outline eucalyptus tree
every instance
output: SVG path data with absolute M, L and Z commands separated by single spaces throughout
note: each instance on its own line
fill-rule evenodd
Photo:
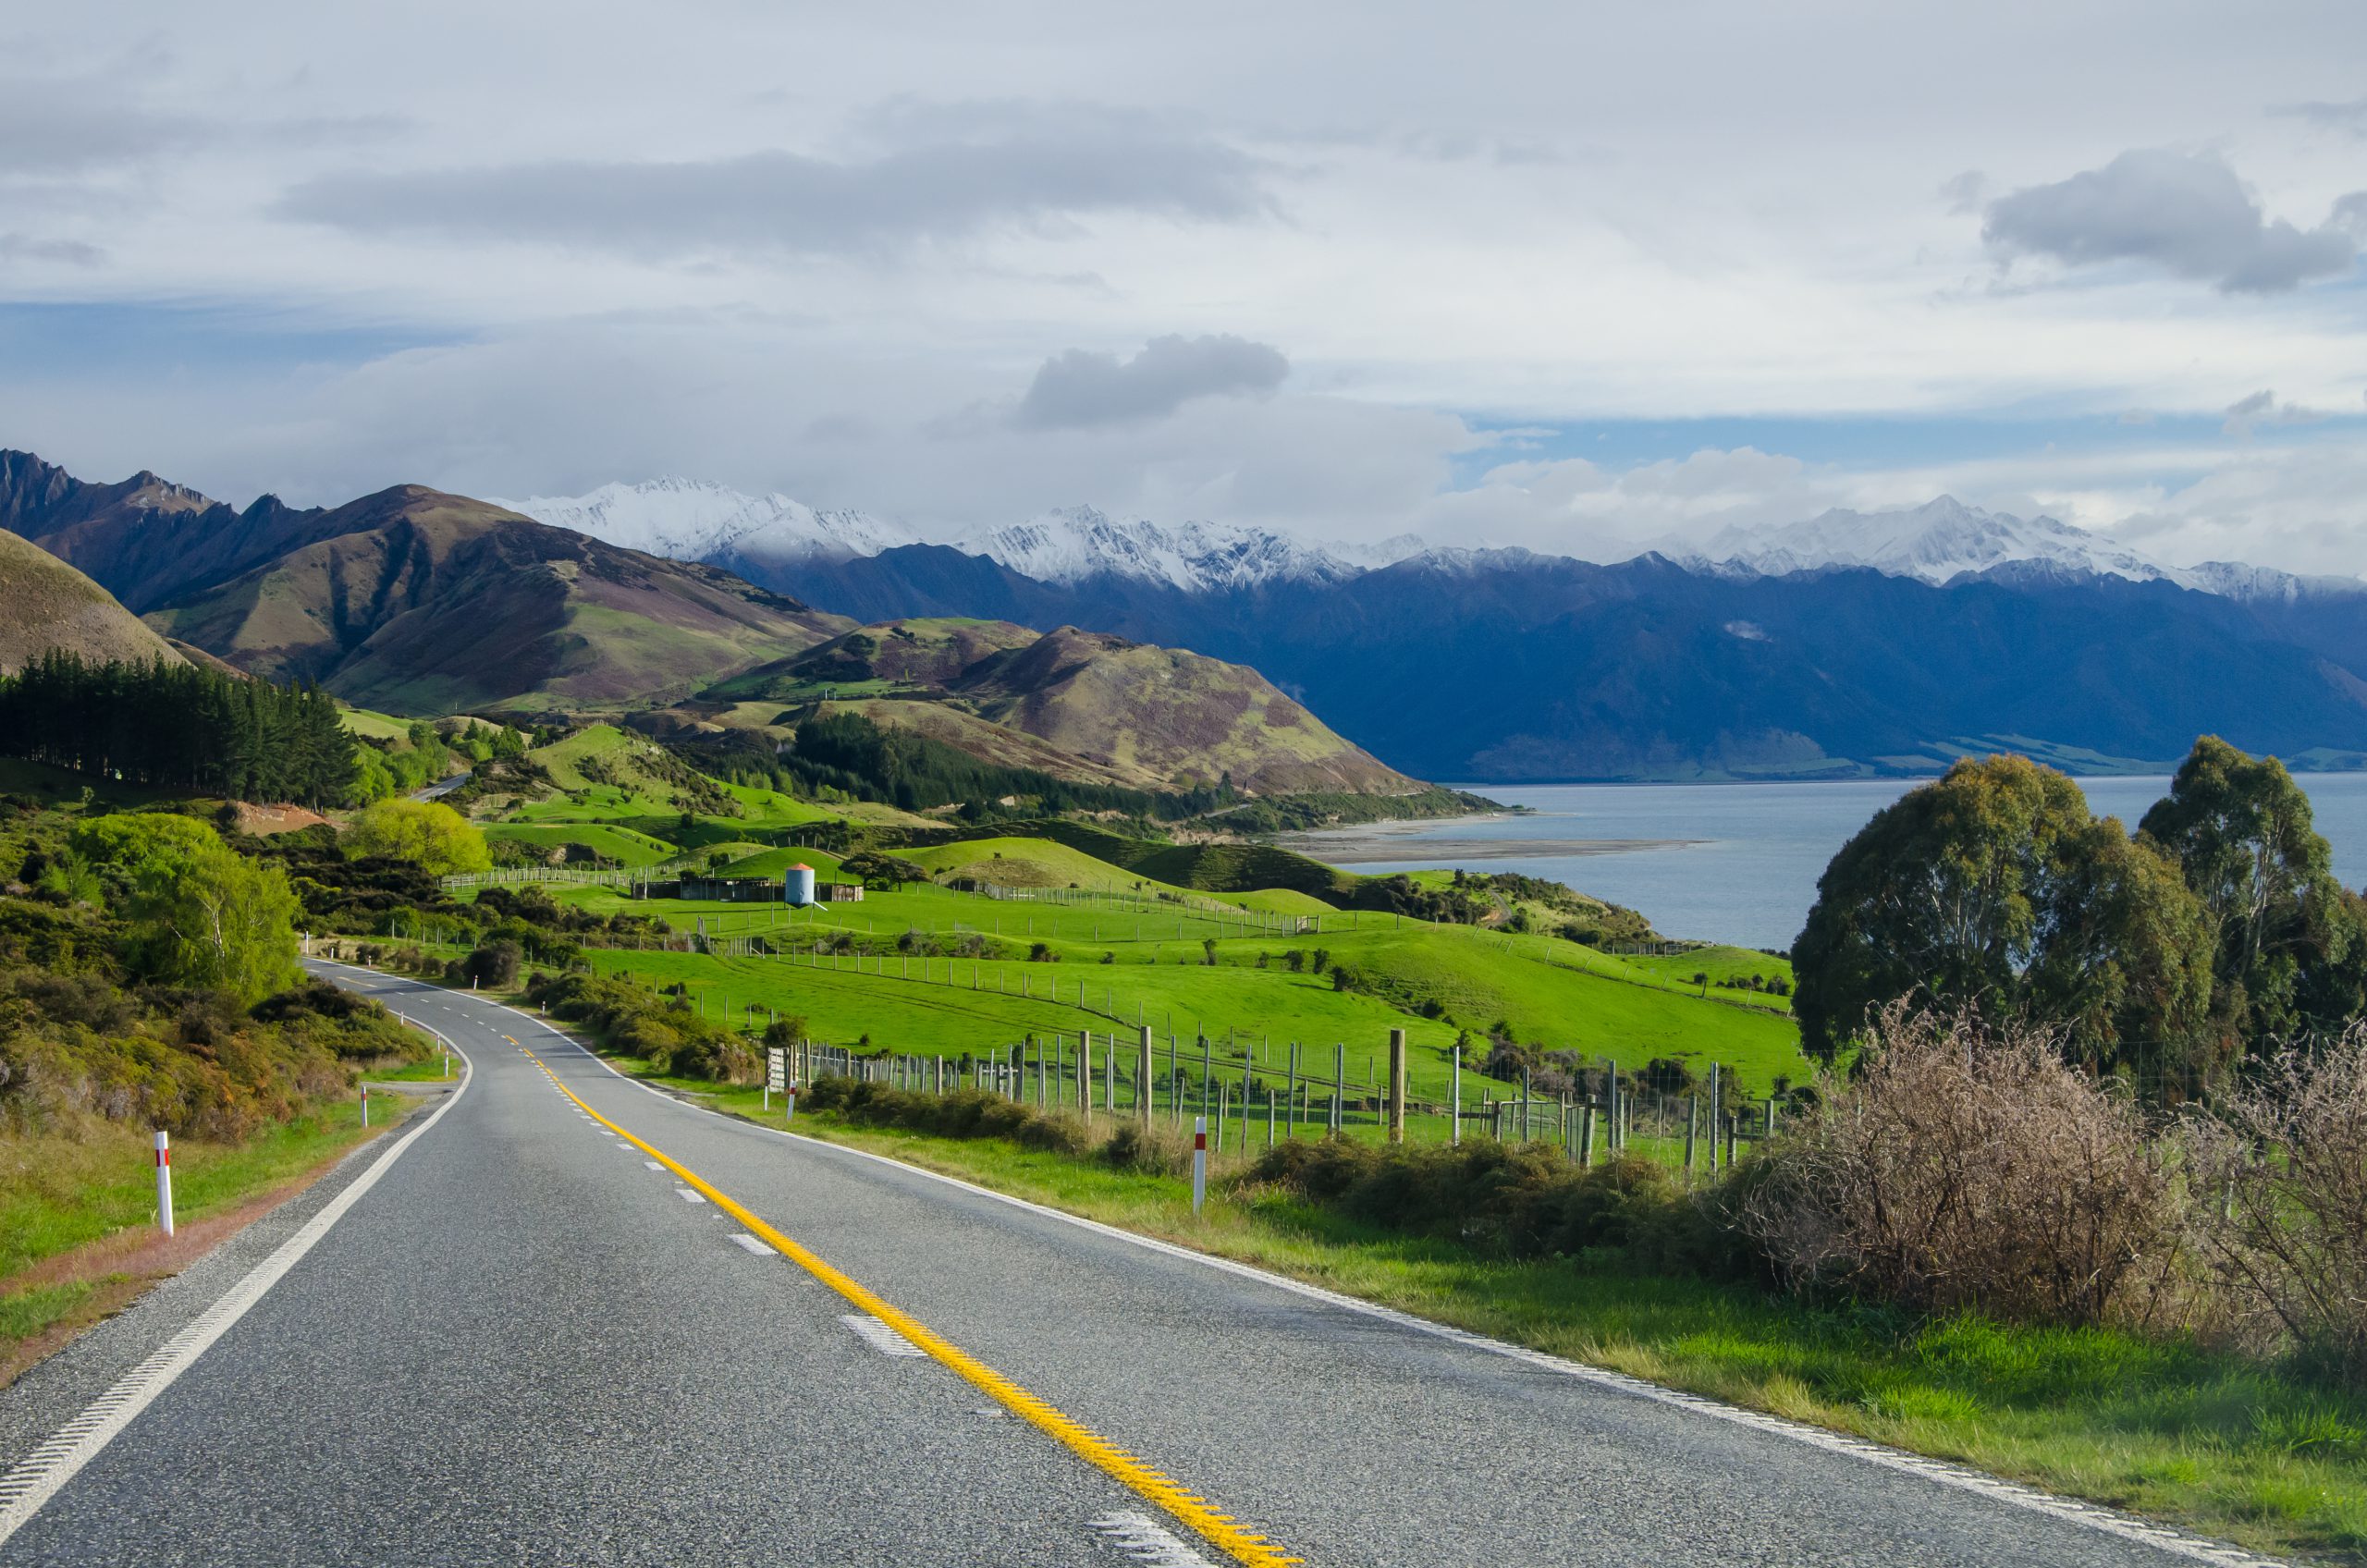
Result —
M 2064 774 L 2012 755 L 1965 761 L 1883 810 L 1833 858 L 1793 956 L 1799 982 L 1795 1005 L 1808 1051 L 1828 1061 L 1893 1000 L 2024 1019 L 2052 1027 L 2066 1055 L 2100 1068 L 2166 1068 L 2186 1079 L 2208 1071 L 2215 1048 L 2208 1027 L 2212 940 L 2208 918 L 2174 863 L 2149 841 L 2129 839 L 2116 819 L 2094 817 L 2076 783 Z

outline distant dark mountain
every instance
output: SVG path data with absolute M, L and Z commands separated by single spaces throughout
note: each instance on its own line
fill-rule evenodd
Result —
M 1391 766 L 1421 778 L 1487 780 L 1797 778 L 1932 772 L 1963 751 L 2016 748 L 2086 769 L 2167 766 L 2204 731 L 2310 767 L 2367 763 L 2367 593 L 2243 598 L 2023 560 L 1940 584 L 1849 568 L 1758 577 L 1693 571 L 1655 555 L 1607 567 L 1520 551 L 1433 552 L 1337 582 L 1282 582 L 1228 593 L 1192 593 L 1118 576 L 1053 586 L 950 549 L 916 545 L 811 570 L 780 583 L 812 601 L 869 619 L 940 612 L 1087 626 L 1254 666 Z
M 29 453 L 0 449 L 0 526 L 40 545 L 104 585 L 129 608 L 142 613 L 194 589 L 211 586 L 323 537 L 324 508 L 296 510 L 265 495 L 242 512 L 144 471 L 117 484 L 85 483 Z

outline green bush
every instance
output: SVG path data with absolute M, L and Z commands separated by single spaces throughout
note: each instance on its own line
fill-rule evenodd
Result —
M 861 1125 L 896 1128 L 950 1138 L 1007 1138 L 1027 1147 L 1074 1155 L 1090 1152 L 1098 1142 L 1089 1129 L 1071 1116 L 1048 1114 L 979 1089 L 963 1089 L 942 1096 L 903 1090 L 877 1082 L 830 1075 L 816 1081 L 803 1096 L 808 1109 L 833 1111 Z
M 528 1003 L 546 1007 L 553 1016 L 587 1026 L 602 1035 L 615 1050 L 644 1059 L 656 1075 L 693 1078 L 740 1084 L 756 1083 L 763 1068 L 757 1052 L 746 1039 L 724 1026 L 627 981 L 576 973 L 554 976 L 537 975 L 526 993 Z
M 1545 1145 L 1509 1145 L 1481 1138 L 1457 1145 L 1380 1145 L 1343 1139 L 1280 1144 L 1258 1159 L 1245 1180 L 1275 1184 L 1302 1200 L 1379 1228 L 1453 1239 L 1511 1257 L 1599 1256 L 1643 1271 L 1732 1278 L 1757 1272 L 1756 1256 L 1730 1220 L 1719 1193 L 1689 1194 L 1657 1162 L 1628 1155 L 1582 1171 Z

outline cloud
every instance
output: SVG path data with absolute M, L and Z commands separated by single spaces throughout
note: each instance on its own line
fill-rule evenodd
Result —
M 2287 402 L 2279 403 L 2273 391 L 2264 389 L 2246 397 L 2228 408 L 2222 427 L 2222 433 L 2247 440 L 2261 427 L 2314 423 L 2329 417 L 2321 411 Z
M 2346 102 L 2312 101 L 2275 106 L 2268 111 L 2272 116 L 2300 119 L 2322 129 L 2345 132 L 2367 139 L 2367 95 Z
M 1978 212 L 1988 198 L 1991 182 L 1986 175 L 1977 170 L 1968 170 L 1951 178 L 1941 185 L 1938 194 L 1947 202 L 1947 209 L 1953 215 L 1968 215 Z
M 55 178 L 76 176 L 132 162 L 202 139 L 204 128 L 186 117 L 151 113 L 129 103 L 93 78 L 0 80 L 0 176 Z
M 2074 265 L 2122 261 L 2151 262 L 2180 276 L 2210 281 L 2226 292 L 2282 293 L 2308 280 L 2347 274 L 2358 259 L 2359 244 L 2336 223 L 2303 231 L 2284 219 L 2267 220 L 2257 199 L 2226 163 L 2214 154 L 2186 154 L 2165 150 L 2134 150 L 2121 154 L 2101 169 L 2084 171 L 2058 183 L 2024 189 L 1988 202 L 1982 238 L 2001 257 L 2046 256 Z
M 1044 361 L 1013 415 L 1017 425 L 1035 429 L 1073 428 L 1168 416 L 1192 398 L 1271 392 L 1282 383 L 1290 369 L 1286 356 L 1273 347 L 1230 334 L 1189 338 L 1174 335 L 1152 339 L 1140 353 L 1122 362 L 1115 354 L 1073 349 Z
M 1184 220 L 1239 222 L 1269 211 L 1263 162 L 1223 142 L 1146 113 L 1083 106 L 968 105 L 945 110 L 909 105 L 864 122 L 874 145 L 860 154 L 834 159 L 775 149 L 677 163 L 563 161 L 393 173 L 353 171 L 299 183 L 278 203 L 279 214 L 368 235 L 408 233 L 468 241 L 522 240 L 657 259 L 703 254 L 794 255 L 868 251 L 919 240 L 953 240 L 989 230 L 1058 228 L 1087 214 L 1126 212 Z
M 105 254 L 100 248 L 81 241 L 48 239 L 16 232 L 0 233 L 0 262 L 24 261 L 59 263 L 85 268 L 96 267 L 104 263 Z

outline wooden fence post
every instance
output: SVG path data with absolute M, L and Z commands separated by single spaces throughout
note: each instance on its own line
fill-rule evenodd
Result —
M 1404 1028 L 1392 1028 L 1389 1034 L 1387 1133 L 1388 1140 L 1392 1145 L 1404 1144 L 1406 1103 L 1406 1036 Z

